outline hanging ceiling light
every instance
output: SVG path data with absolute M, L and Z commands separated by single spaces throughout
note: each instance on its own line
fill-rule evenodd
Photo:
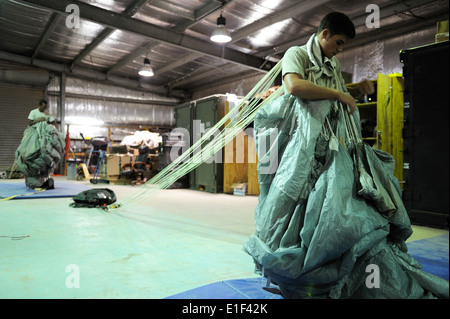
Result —
M 226 43 L 231 41 L 232 39 L 229 32 L 225 27 L 226 23 L 226 19 L 221 14 L 219 18 L 217 20 L 217 27 L 213 32 L 210 38 L 211 41 L 219 43 Z
M 150 65 L 150 59 L 146 58 L 145 57 L 143 67 L 139 70 L 138 74 L 142 76 L 149 77 L 153 76 L 154 74 L 154 73 Z

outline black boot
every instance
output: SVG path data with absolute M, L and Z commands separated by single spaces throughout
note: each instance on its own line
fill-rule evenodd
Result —
M 54 186 L 54 180 L 51 178 L 49 178 L 42 186 L 42 188 L 48 189 L 52 189 L 56 188 Z

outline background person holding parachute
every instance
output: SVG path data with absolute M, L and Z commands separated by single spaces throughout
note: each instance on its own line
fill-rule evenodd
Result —
M 54 118 L 44 113 L 48 104 L 46 100 L 39 101 L 39 107 L 31 111 L 28 118 L 29 122 L 28 128 L 24 131 L 24 135 L 19 146 L 16 151 L 16 164 L 25 176 L 25 182 L 27 187 L 33 189 L 41 188 L 46 189 L 50 189 L 54 188 L 54 181 L 50 176 L 59 162 L 64 158 L 64 152 L 65 144 L 63 135 L 58 131 L 54 125 Z

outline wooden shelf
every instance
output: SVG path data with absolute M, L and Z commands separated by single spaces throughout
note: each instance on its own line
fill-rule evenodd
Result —
M 375 100 L 374 102 L 360 103 L 357 104 L 357 107 L 362 109 L 375 107 L 377 106 L 377 102 Z
M 401 74 L 386 75 L 378 73 L 377 79 L 371 80 L 376 88 L 376 101 L 364 103 L 357 103 L 357 106 L 360 111 L 360 116 L 361 120 L 368 120 L 376 123 L 376 133 L 377 137 L 372 137 L 366 131 L 366 137 L 363 137 L 363 140 L 377 148 L 387 152 L 393 155 L 395 162 L 395 167 L 394 174 L 402 185 L 403 175 L 403 141 L 402 137 L 403 119 L 403 82 Z M 356 87 L 359 83 L 349 83 L 346 87 Z

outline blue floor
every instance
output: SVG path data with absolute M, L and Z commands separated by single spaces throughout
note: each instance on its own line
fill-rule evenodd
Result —
M 281 295 L 269 292 L 263 289 L 266 285 L 266 279 L 260 278 L 249 278 L 247 279 L 241 279 L 222 281 L 210 284 L 168 297 L 167 299 L 284 299 Z M 418 261 L 422 264 L 423 270 L 427 272 L 448 280 L 449 278 L 449 234 L 442 235 L 407 243 L 409 253 Z M 277 287 L 273 285 L 269 287 Z
M 449 235 L 447 234 L 407 243 L 408 249 L 408 253 L 414 257 L 422 266 L 422 270 L 440 277 L 449 280 Z
M 72 197 L 85 190 L 90 188 L 82 184 L 78 184 L 68 181 L 63 181 L 55 180 L 55 189 L 49 189 L 42 191 L 36 191 L 32 189 L 26 188 L 24 180 L 19 181 L 6 183 L 0 183 L 0 199 L 14 197 L 10 199 L 28 199 L 49 198 Z
M 171 296 L 165 299 L 284 299 L 281 295 L 269 292 L 263 289 L 266 285 L 266 279 L 258 278 L 249 278 L 247 279 L 240 279 L 223 281 L 214 283 Z M 269 287 L 277 287 L 272 285 Z

